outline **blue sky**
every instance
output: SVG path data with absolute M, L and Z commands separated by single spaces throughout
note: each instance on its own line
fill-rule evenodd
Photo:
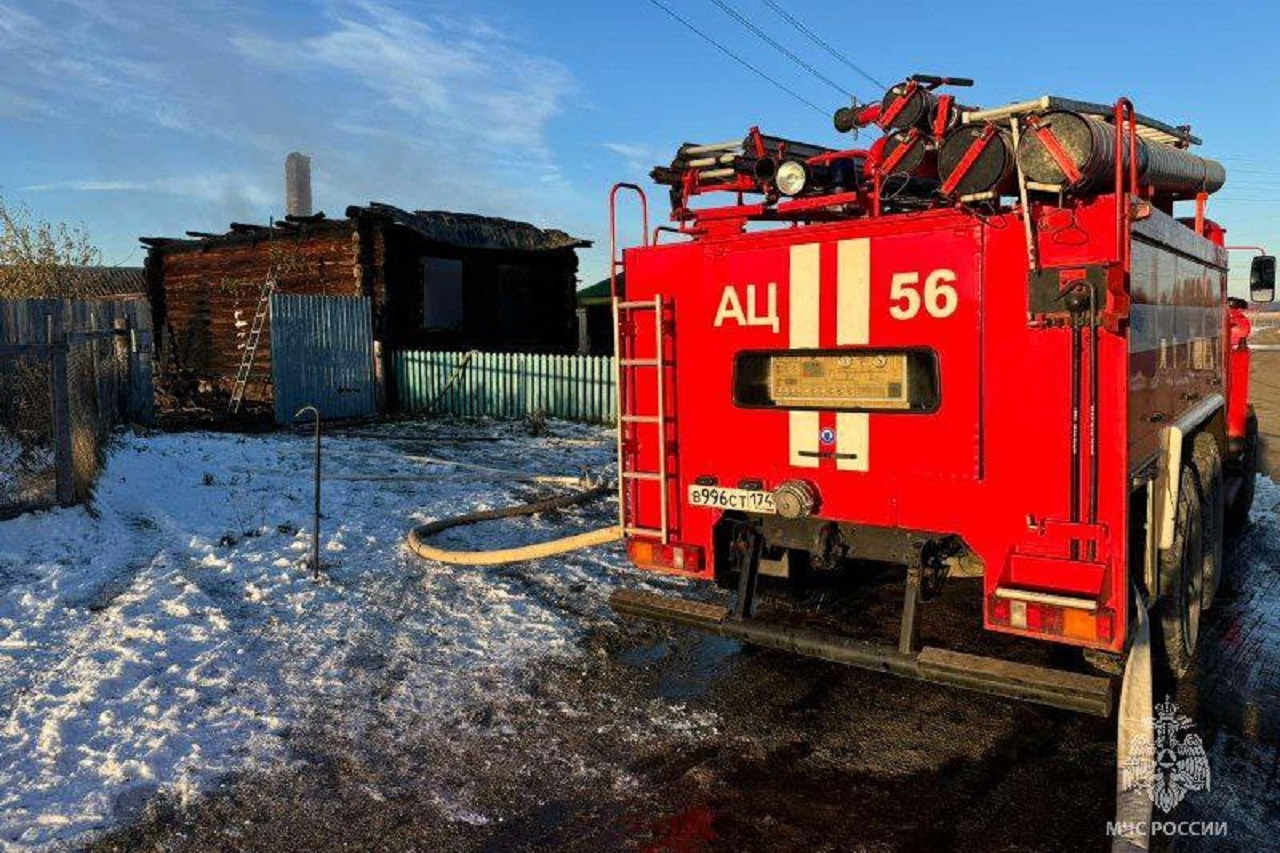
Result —
M 160 3 L 153 0 L 0 0 L 0 191 L 46 218 L 85 224 L 109 263 L 141 263 L 136 237 L 222 229 L 232 220 L 262 222 L 283 212 L 283 154 L 296 148 L 313 156 L 316 207 L 337 216 L 348 204 L 377 199 L 410 208 L 458 209 L 531 220 L 606 243 L 605 196 L 612 181 L 641 179 L 682 141 L 733 139 L 754 123 L 773 133 L 836 146 L 849 141 L 832 132 L 828 118 L 741 68 L 646 0 L 535 2 L 468 0 L 464 3 L 298 0 Z M 1074 0 L 1068 16 L 1024 3 L 871 4 L 812 0 L 777 0 L 870 74 L 886 83 L 916 71 L 971 76 L 979 83 L 965 98 L 987 106 L 1052 93 L 1103 102 L 1127 93 L 1143 112 L 1176 123 L 1189 122 L 1228 169 L 1228 188 L 1214 197 L 1210 213 L 1228 227 L 1230 242 L 1280 245 L 1274 198 L 1280 195 L 1279 11 L 1275 3 L 1121 3 Z M 841 104 L 841 95 L 769 47 L 709 0 L 665 0 L 689 20 L 828 112 Z M 759 0 L 731 0 L 730 5 L 861 99 L 878 98 L 879 90 L 807 40 Z M 584 257 L 583 281 L 604 275 L 606 255 L 599 249 Z

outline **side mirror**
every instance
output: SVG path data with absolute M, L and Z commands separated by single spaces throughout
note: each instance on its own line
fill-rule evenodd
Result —
M 1252 261 L 1250 275 L 1250 298 L 1253 303 L 1269 303 L 1274 300 L 1275 292 L 1276 260 L 1275 256 L 1255 256 Z

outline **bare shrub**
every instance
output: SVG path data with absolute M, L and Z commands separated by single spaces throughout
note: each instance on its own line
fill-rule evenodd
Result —
M 83 268 L 100 264 L 100 253 L 91 243 L 88 233 L 82 227 L 46 221 L 36 216 L 23 204 L 11 204 L 0 196 L 0 298 L 57 298 L 90 297 L 98 295 L 99 280 Z
M 51 356 L 24 354 L 0 359 L 0 515 L 53 502 L 56 483 Z M 108 293 L 109 282 L 94 273 L 101 257 L 84 228 L 42 220 L 23 204 L 10 204 L 0 196 L 0 299 L 88 299 Z M 98 399 L 101 372 L 115 356 L 114 349 L 103 350 L 96 342 L 72 344 L 67 360 L 67 388 L 72 444 L 73 495 L 78 502 L 91 498 L 92 487 L 103 460 L 103 447 L 108 427 L 99 416 Z M 29 339 L 4 342 L 37 343 Z

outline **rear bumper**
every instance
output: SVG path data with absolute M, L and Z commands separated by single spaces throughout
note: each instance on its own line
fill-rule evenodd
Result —
M 1111 679 L 928 647 L 906 654 L 897 648 L 754 619 L 733 619 L 726 607 L 632 590 L 617 590 L 610 596 L 610 606 L 619 614 L 689 626 L 710 633 L 825 660 L 897 675 L 1105 717 L 1110 716 L 1113 706 L 1113 684 Z

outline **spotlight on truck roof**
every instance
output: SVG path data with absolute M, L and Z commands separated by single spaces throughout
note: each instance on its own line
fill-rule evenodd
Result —
M 775 177 L 775 183 L 780 193 L 789 196 L 796 196 L 804 190 L 809 180 L 808 171 L 804 163 L 794 160 L 788 160 L 778 166 Z

